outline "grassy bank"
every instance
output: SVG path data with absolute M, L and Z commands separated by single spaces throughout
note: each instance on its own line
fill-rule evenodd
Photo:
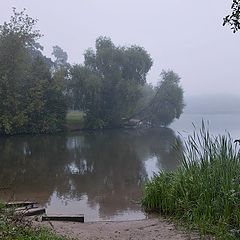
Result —
M 31 222 L 24 221 L 21 217 L 17 217 L 13 215 L 12 211 L 6 211 L 6 210 L 2 204 L 0 204 L 0 239 L 7 240 L 66 240 L 65 238 L 58 236 L 46 229 L 35 229 L 31 226 Z
M 80 111 L 72 111 L 68 112 L 68 113 L 66 117 L 67 129 L 71 131 L 73 131 L 80 130 L 84 128 L 84 113 Z
M 199 133 L 194 133 L 186 142 L 186 149 L 182 157 L 183 165 L 174 172 L 161 172 L 153 178 L 150 182 L 146 184 L 142 205 L 149 211 L 157 211 L 164 215 L 167 215 L 184 223 L 191 229 L 198 229 L 202 235 L 209 234 L 215 235 L 219 239 L 240 239 L 240 166 L 239 151 L 229 136 L 210 137 L 209 132 L 203 128 Z

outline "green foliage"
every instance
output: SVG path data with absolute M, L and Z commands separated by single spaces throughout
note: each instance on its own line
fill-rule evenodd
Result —
M 66 52 L 64 51 L 63 50 L 63 49 L 58 46 L 53 46 L 53 50 L 52 55 L 54 56 L 56 60 L 55 59 L 55 64 L 58 66 L 62 66 L 60 65 L 64 66 L 67 65 L 68 56 Z
M 223 25 L 229 24 L 234 33 L 240 30 L 240 0 L 233 0 L 233 2 L 231 6 L 231 14 L 226 16 L 224 19 Z
M 122 123 L 122 119 L 133 113 L 141 96 L 141 92 L 140 87 L 146 83 L 146 76 L 152 65 L 152 61 L 148 53 L 142 48 L 137 46 L 125 47 L 116 47 L 109 38 L 103 37 L 99 37 L 96 41 L 96 51 L 88 49 L 85 54 L 85 59 L 84 66 L 80 65 L 73 66 L 70 71 L 71 75 L 70 88 L 72 93 L 74 109 L 84 110 L 86 114 L 86 126 L 90 128 L 96 128 L 120 126 Z
M 100 78 L 90 70 L 87 68 L 81 65 L 74 65 L 70 70 L 71 80 L 69 83 L 69 87 L 71 90 L 73 97 L 72 101 L 73 109 L 76 109 L 86 111 L 93 111 L 97 112 L 98 110 L 98 106 L 100 102 L 100 98 L 101 86 L 102 84 Z
M 154 98 L 155 94 L 156 93 L 154 88 L 152 84 L 145 84 L 143 87 L 142 85 L 140 90 L 141 92 L 141 98 L 139 100 L 139 107 L 137 108 L 142 109 L 143 109 L 146 105 L 147 107 L 153 98 Z
M 22 46 L 21 44 L 19 46 L 19 42 L 26 45 L 26 46 L 31 47 L 35 47 L 37 46 L 36 41 L 38 39 L 42 36 L 39 31 L 34 29 L 36 24 L 38 20 L 32 18 L 25 14 L 25 10 L 20 12 L 17 12 L 15 8 L 13 8 L 13 15 L 12 15 L 9 23 L 5 22 L 4 23 L 3 25 L 0 25 L 1 41 L 4 40 L 15 40 L 15 47 Z M 14 50 L 16 49 L 11 49 Z
M 52 65 L 50 60 L 43 56 L 40 50 L 40 46 L 36 41 L 41 35 L 38 30 L 33 30 L 37 21 L 31 18 L 23 11 L 19 13 L 14 9 L 13 14 L 9 23 L 5 23 L 0 26 L 0 93 L 2 101 L 0 103 L 0 134 L 40 133 L 50 133 L 62 130 L 65 121 L 66 109 L 66 105 L 60 84 L 52 76 L 51 69 Z
M 17 227 L 13 225 L 0 225 L 0 229 L 1 233 L 0 232 L 0 237 L 1 239 L 1 234 L 4 240 L 63 240 L 65 239 L 66 240 L 66 238 L 59 236 L 58 236 L 55 234 L 46 229 L 32 230 L 34 229 L 22 227 Z
M 58 46 L 54 46 L 52 54 L 56 58 L 54 62 L 42 54 L 43 49 L 37 41 L 41 36 L 39 30 L 34 30 L 37 21 L 25 14 L 25 10 L 19 13 L 14 9 L 10 22 L 0 25 L 0 94 L 2 98 L 0 105 L 0 134 L 43 133 L 53 133 L 64 129 L 67 109 L 84 111 L 85 128 L 95 128 L 118 127 L 122 126 L 132 117 L 144 115 L 144 120 L 153 125 L 168 125 L 182 113 L 183 103 L 183 93 L 179 83 L 179 77 L 171 71 L 162 73 L 163 80 L 159 86 L 155 89 L 146 83 L 146 77 L 153 63 L 152 59 L 145 49 L 135 45 L 128 47 L 115 46 L 110 38 L 100 37 L 96 40 L 95 50 L 88 49 L 84 55 L 84 65 L 71 65 L 67 62 L 68 56 L 66 52 Z M 140 110 L 141 114 L 137 114 Z
M 175 118 L 179 118 L 184 108 L 183 97 L 183 90 L 179 85 L 180 77 L 172 71 L 163 71 L 161 74 L 162 80 L 158 87 L 154 88 L 146 83 L 146 76 L 152 64 L 152 60 L 146 51 L 142 48 L 137 46 L 125 47 L 116 47 L 109 38 L 100 37 L 96 41 L 96 52 L 90 49 L 85 52 L 85 65 L 75 65 L 71 68 L 70 73 L 69 89 L 72 94 L 72 103 L 73 109 L 78 109 L 86 113 L 85 119 L 86 127 L 90 128 L 117 127 L 122 125 L 124 121 L 135 117 L 154 125 L 161 126 L 169 125 Z
M 68 56 L 66 52 L 61 48 L 58 46 L 53 46 L 53 50 L 52 55 L 54 56 L 55 60 L 53 64 L 52 70 L 53 74 L 53 79 L 57 82 L 63 93 L 65 97 L 68 104 L 68 108 L 71 108 L 72 101 L 71 100 L 71 94 L 69 90 L 69 74 L 71 65 L 67 62 L 68 58 Z
M 62 240 L 66 239 L 66 238 L 59 236 L 53 233 L 46 229 L 41 228 L 35 229 L 32 228 L 30 222 L 26 222 L 22 219 L 16 216 L 14 216 L 12 211 L 7 211 L 0 203 L 0 239 L 9 240 Z
M 84 113 L 80 111 L 70 111 L 69 113 L 68 111 L 67 117 L 67 121 L 70 122 L 77 122 L 82 121 L 84 117 Z
M 177 74 L 172 71 L 162 71 L 161 76 L 162 80 L 156 88 L 155 91 L 156 92 L 154 97 L 149 104 L 149 105 L 143 115 L 143 118 L 148 121 L 153 125 L 161 125 L 166 126 L 170 124 L 175 118 L 179 118 L 182 113 L 184 106 L 183 93 L 183 89 L 179 86 L 180 78 Z
M 1 213 L 4 208 L 4 204 L 0 202 L 0 211 Z
M 240 199 L 239 195 L 240 191 L 240 183 L 239 179 L 240 173 L 240 167 L 239 150 L 233 144 L 231 138 L 224 136 L 210 137 L 210 133 L 203 128 L 199 134 L 195 133 L 190 137 L 186 143 L 186 150 L 183 156 L 183 162 L 181 167 L 173 172 L 161 172 L 154 177 L 150 182 L 146 184 L 142 204 L 148 210 L 155 210 L 165 215 L 168 215 L 180 220 L 186 222 L 189 227 L 199 230 L 201 234 L 211 234 L 215 235 L 220 239 L 239 239 L 240 235 L 240 208 L 239 210 Z

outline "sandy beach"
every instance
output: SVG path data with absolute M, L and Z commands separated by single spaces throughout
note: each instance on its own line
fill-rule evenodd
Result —
M 80 240 L 114 240 L 112 239 L 121 240 L 195 240 L 200 239 L 198 235 L 192 234 L 191 235 L 178 230 L 176 228 L 174 225 L 162 219 L 154 218 L 155 219 L 150 219 L 134 221 L 108 222 L 79 223 L 61 222 L 51 222 L 45 223 L 50 227 L 57 233 L 65 236 Z

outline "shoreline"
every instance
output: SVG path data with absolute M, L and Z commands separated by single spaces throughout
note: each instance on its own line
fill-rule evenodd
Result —
M 91 222 L 83 223 L 61 222 L 54 222 L 54 221 L 43 223 L 39 223 L 40 226 L 46 226 L 50 228 L 59 235 L 76 239 L 83 240 L 108 240 L 112 239 L 121 240 L 125 240 L 129 239 L 134 240 L 177 240 L 196 240 L 201 238 L 197 234 L 193 233 L 188 233 L 182 230 L 178 230 L 174 224 L 162 218 L 157 218 L 152 218 L 141 220 L 117 221 L 107 221 Z

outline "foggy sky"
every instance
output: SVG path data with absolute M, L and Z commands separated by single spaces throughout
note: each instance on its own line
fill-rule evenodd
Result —
M 45 36 L 39 41 L 45 48 L 44 53 L 50 57 L 53 45 L 58 45 L 67 51 L 70 63 L 83 63 L 83 52 L 90 47 L 94 47 L 96 38 L 103 35 L 111 38 L 116 45 L 129 45 L 136 44 L 144 47 L 150 54 L 154 60 L 154 64 L 148 76 L 148 82 L 156 83 L 162 69 L 172 69 L 182 77 L 181 83 L 187 95 L 214 94 L 221 93 L 240 94 L 240 73 L 239 68 L 240 46 L 240 33 L 233 34 L 229 27 L 222 27 L 223 18 L 230 10 L 231 0 L 149 0 L 70 0 L 66 1 L 52 0 L 0 0 L 0 24 L 8 20 L 12 13 L 12 7 L 16 7 L 19 11 L 25 8 L 31 17 L 39 19 L 38 27 Z

